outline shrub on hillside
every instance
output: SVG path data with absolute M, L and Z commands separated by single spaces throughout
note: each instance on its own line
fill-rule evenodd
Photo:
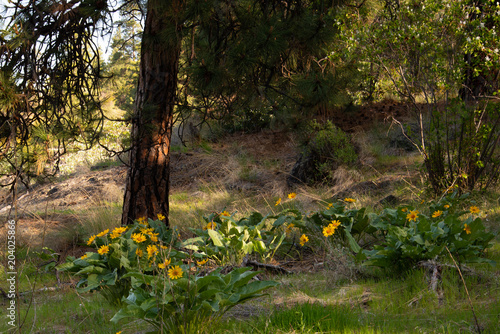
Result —
M 357 154 L 354 145 L 352 144 L 350 136 L 329 121 L 322 124 L 314 121 L 308 124 L 301 154 L 288 179 L 289 183 L 297 182 L 310 183 L 324 182 L 329 183 L 334 183 L 334 171 L 340 166 L 352 166 L 357 160 Z

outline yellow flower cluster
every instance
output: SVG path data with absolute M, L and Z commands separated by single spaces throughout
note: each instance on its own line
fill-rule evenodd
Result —
M 208 259 L 203 259 L 205 260 L 197 261 L 196 262 L 198 266 L 201 266 L 207 263 L 208 261 Z
M 345 198 L 344 200 L 345 202 L 354 203 L 356 202 L 356 199 L 350 198 Z
M 148 245 L 146 249 L 146 250 L 148 254 L 148 259 L 156 255 L 158 251 L 158 248 L 154 245 Z
M 293 192 L 289 194 L 288 195 L 289 200 L 290 199 L 294 199 L 297 195 L 297 194 Z
M 111 240 L 112 239 L 115 239 L 121 236 L 123 233 L 127 231 L 127 227 L 118 227 L 114 229 L 110 235 Z
M 140 233 L 133 233 L 131 237 L 131 239 L 137 243 L 140 243 L 146 241 L 146 236 L 144 234 Z
M 471 206 L 469 209 L 470 213 L 475 214 L 480 213 L 480 209 L 476 206 Z
M 466 234 L 470 234 L 472 233 L 471 230 L 470 226 L 468 224 L 464 224 L 464 232 L 465 230 Z
M 336 229 L 340 226 L 341 222 L 337 220 L 334 220 L 327 226 L 323 228 L 323 235 L 326 237 L 328 237 L 334 234 Z

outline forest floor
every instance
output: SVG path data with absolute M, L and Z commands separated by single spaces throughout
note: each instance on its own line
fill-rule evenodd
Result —
M 232 134 L 216 142 L 202 142 L 193 144 L 188 148 L 173 145 L 171 156 L 170 222 L 187 235 L 189 227 L 204 227 L 202 216 L 225 210 L 243 215 L 256 211 L 264 214 L 275 210 L 274 204 L 278 198 L 304 212 L 316 209 L 325 199 L 351 197 L 356 198 L 359 204 L 373 211 L 382 210 L 387 204 L 384 200 L 391 196 L 391 205 L 420 203 L 425 198 L 420 156 L 417 151 L 408 152 L 391 144 L 389 138 L 398 126 L 391 122 L 391 115 L 400 118 L 409 115 L 406 106 L 386 102 L 343 114 L 327 115 L 342 129 L 352 134 L 359 151 L 359 163 L 352 169 L 339 168 L 335 173 L 335 184 L 312 187 L 304 185 L 288 186 L 287 179 L 301 151 L 296 133 L 274 131 Z M 291 246 L 283 251 L 287 254 L 273 262 L 298 275 L 274 275 L 266 272 L 262 278 L 279 281 L 281 287 L 272 291 L 269 298 L 254 301 L 234 308 L 218 333 L 302 333 L 325 332 L 314 326 L 334 314 L 327 307 L 340 306 L 352 331 L 339 331 L 347 333 L 475 333 L 473 320 L 460 277 L 449 268 L 443 270 L 443 289 L 446 298 L 444 306 L 429 288 L 424 270 L 414 270 L 404 277 L 388 278 L 354 263 L 350 255 L 335 248 L 318 252 Z M 42 273 L 41 260 L 28 253 L 46 246 L 60 254 L 59 261 L 63 262 L 67 255 L 80 256 L 90 249 L 84 245 L 89 236 L 120 224 L 121 207 L 127 170 L 125 166 L 86 166 L 73 174 L 60 177 L 34 185 L 31 189 L 20 191 L 15 208 L 11 208 L 9 194 L 4 189 L 0 196 L 0 220 L 16 214 L 17 229 L 18 261 L 24 265 L 19 290 L 25 293 L 42 287 L 50 289 L 33 294 L 34 307 L 27 296 L 23 305 L 34 333 L 114 333 L 121 330 L 125 333 L 146 333 L 144 326 L 135 321 L 121 327 L 108 321 L 117 310 L 102 308 L 103 301 L 98 294 L 79 294 L 68 284 L 63 284 L 62 293 L 54 273 Z M 465 276 L 482 326 L 487 329 L 498 328 L 500 316 L 498 268 L 480 268 Z M 500 215 L 497 204 L 491 211 L 489 226 L 498 232 Z M 61 275 L 63 283 L 75 284 L 77 278 Z M 0 243 L 4 244 L 7 226 L 0 226 Z M 289 192 L 296 192 L 298 197 L 293 202 L 286 199 Z M 500 259 L 500 248 L 496 242 L 492 253 Z M 279 319 L 289 308 L 291 313 L 281 324 Z M 308 310 L 302 307 L 309 304 L 321 309 Z M 55 320 L 48 324 L 43 318 L 55 316 Z

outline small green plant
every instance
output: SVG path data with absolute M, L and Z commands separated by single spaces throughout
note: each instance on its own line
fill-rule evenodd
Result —
M 428 214 L 422 213 L 410 206 L 403 206 L 396 209 L 386 209 L 369 223 L 379 232 L 383 239 L 382 243 L 374 246 L 372 250 L 363 250 L 366 257 L 365 264 L 394 269 L 398 271 L 408 270 L 418 262 L 431 259 L 447 257 L 446 247 L 460 262 L 486 262 L 495 263 L 480 256 L 490 246 L 490 242 L 495 235 L 486 231 L 479 216 L 480 210 L 475 206 L 470 206 L 468 210 L 460 210 L 459 206 L 466 199 L 466 195 L 459 196 L 456 192 L 436 203 L 432 203 Z M 460 218 L 467 215 L 465 219 Z

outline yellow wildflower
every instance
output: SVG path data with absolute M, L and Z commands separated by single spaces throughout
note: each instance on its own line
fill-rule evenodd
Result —
M 162 220 L 166 218 L 163 214 L 159 213 L 161 214 L 157 214 L 158 220 Z
M 158 253 L 158 248 L 154 245 L 148 245 L 146 250 L 147 250 L 148 255 L 148 259 L 155 255 L 156 255 L 157 251 Z
M 137 248 L 136 253 L 136 254 L 138 257 L 142 257 L 143 255 L 143 251 L 141 249 Z
M 102 237 L 106 235 L 108 232 L 109 234 L 109 229 L 107 229 L 103 231 L 96 235 L 96 237 Z
M 165 250 L 169 248 L 168 247 L 164 245 L 161 245 L 160 248 Z
M 353 203 L 356 202 L 356 199 L 350 198 L 345 198 L 344 201 L 347 202 Z
M 468 227 L 468 224 L 464 224 L 464 230 L 466 233 L 467 234 L 471 234 L 471 230 L 469 225 Z
M 88 257 L 87 254 L 85 254 L 79 258 L 82 259 L 82 260 L 87 258 Z
M 101 255 L 107 254 L 109 251 L 109 246 L 105 245 L 101 246 L 98 250 L 98 253 Z
M 445 210 L 446 209 L 450 208 L 450 206 L 451 205 L 447 204 L 445 205 L 444 206 Z
M 294 199 L 295 198 L 297 194 L 293 192 L 289 194 L 288 195 L 289 200 L 290 199 Z
M 328 237 L 334 234 L 336 229 L 333 225 L 329 224 L 329 225 L 324 227 L 323 230 L 323 235 L 326 237 Z
M 208 229 L 213 230 L 215 229 L 217 224 L 214 222 L 209 222 L 204 228 L 204 229 Z
M 413 210 L 415 211 L 410 211 L 410 212 L 406 217 L 407 220 L 411 221 L 413 221 L 411 220 L 416 221 L 417 217 L 418 219 L 418 214 L 419 214 L 418 210 Z
M 436 218 L 442 215 L 443 212 L 439 210 L 435 211 L 432 215 L 432 218 Z
M 286 233 L 292 232 L 291 231 L 292 229 L 295 225 L 292 223 L 290 223 L 286 228 L 285 234 Z
M 90 246 L 94 241 L 96 237 L 94 234 L 93 236 L 91 236 L 87 242 L 87 245 Z
M 334 226 L 336 228 L 341 225 L 341 222 L 339 220 L 336 220 L 332 221 L 330 225 Z
M 407 208 L 404 208 L 400 211 L 404 212 L 407 212 Z
M 168 270 L 168 275 L 170 279 L 177 279 L 182 277 L 183 276 L 183 272 L 182 268 L 178 266 L 174 266 L 174 267 Z
M 224 211 L 219 215 L 224 216 L 230 217 L 230 214 L 226 211 Z
M 304 234 L 303 234 L 300 239 L 300 245 L 303 246 L 309 241 L 309 238 Z
M 207 263 L 208 261 L 208 259 L 203 259 L 205 260 L 197 261 L 196 262 L 198 266 L 201 266 Z
M 146 238 L 144 234 L 140 233 L 133 233 L 131 237 L 132 240 L 138 243 L 140 243 L 146 241 Z
M 476 206 L 471 206 L 469 209 L 470 213 L 475 214 L 475 213 L 479 213 L 480 211 L 480 209 Z
M 147 227 L 148 224 L 146 220 L 146 217 L 141 217 L 137 219 L 138 223 L 144 225 L 146 225 Z
M 333 205 L 333 203 L 329 203 L 328 206 L 328 208 L 331 208 Z
M 121 334 L 123 332 L 121 331 L 120 331 L 115 334 Z
M 282 199 L 280 198 L 276 201 L 275 206 L 278 206 L 281 202 Z
M 171 262 L 171 259 L 165 259 L 165 261 L 157 266 L 161 269 L 163 269 L 169 266 Z

